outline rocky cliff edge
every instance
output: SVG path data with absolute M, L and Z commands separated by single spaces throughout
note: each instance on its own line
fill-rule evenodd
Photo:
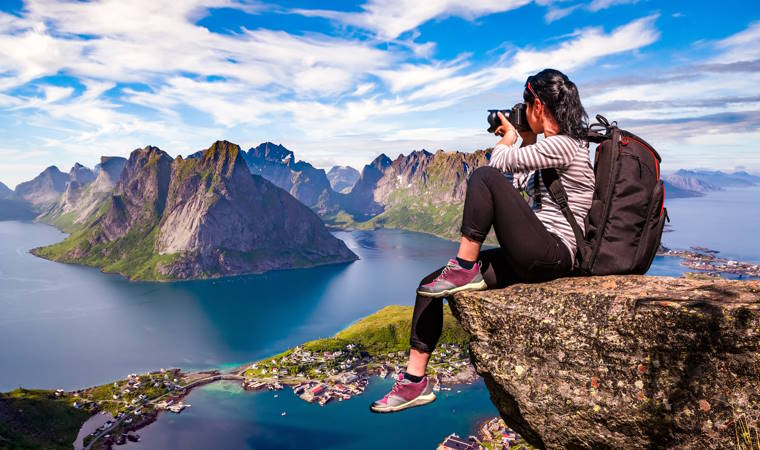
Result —
M 698 280 L 640 276 L 607 277 L 567 278 L 540 284 L 519 284 L 503 289 L 459 294 L 450 300 L 451 310 L 471 337 L 470 356 L 478 372 L 484 378 L 492 400 L 509 426 L 538 448 L 735 448 L 743 442 L 742 430 L 757 430 L 760 413 L 760 281 Z

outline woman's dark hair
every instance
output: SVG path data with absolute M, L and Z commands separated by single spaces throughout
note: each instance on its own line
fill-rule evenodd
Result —
M 545 69 L 527 78 L 523 95 L 524 101 L 532 105 L 536 96 L 545 104 L 556 120 L 560 128 L 560 133 L 585 141 L 587 137 L 587 128 L 588 116 L 581 102 L 576 85 L 562 72 L 552 69 Z

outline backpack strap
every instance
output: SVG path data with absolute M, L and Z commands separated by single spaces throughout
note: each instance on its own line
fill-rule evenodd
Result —
M 566 190 L 562 184 L 556 169 L 552 168 L 540 169 L 541 178 L 552 199 L 556 202 L 565 218 L 567 219 L 572 229 L 576 239 L 576 247 L 580 249 L 582 244 L 585 240 L 583 231 L 576 220 L 572 211 L 569 206 Z

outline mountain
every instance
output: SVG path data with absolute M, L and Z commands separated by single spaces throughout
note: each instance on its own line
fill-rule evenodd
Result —
M 60 195 L 66 188 L 66 184 L 70 179 L 69 174 L 63 173 L 55 166 L 50 166 L 33 179 L 29 181 L 18 184 L 15 190 L 17 197 L 30 203 L 36 208 L 40 210 L 46 209 L 55 203 Z
M 94 168 L 97 175 L 94 183 L 99 191 L 109 191 L 113 189 L 119 181 L 121 173 L 125 166 L 127 161 L 126 158 L 114 156 L 101 156 L 101 162 Z
M 680 198 L 684 198 L 699 197 L 704 195 L 703 191 L 701 191 L 684 188 L 681 183 L 674 184 L 663 176 L 662 178 L 664 183 L 665 191 L 667 199 Z
M 309 163 L 302 161 L 296 162 L 294 153 L 281 145 L 265 142 L 256 147 L 249 149 L 243 157 L 252 174 L 259 175 L 285 190 L 304 204 L 321 214 L 337 210 L 338 201 L 324 170 L 315 168 Z
M 721 171 L 695 170 L 680 169 L 673 174 L 663 175 L 662 178 L 669 182 L 673 186 L 683 189 L 703 193 L 727 188 L 740 187 L 747 187 L 760 185 L 760 177 L 752 175 L 744 171 L 740 171 L 732 173 L 726 173 Z
M 18 199 L 15 193 L 0 181 L 0 221 L 9 220 L 32 220 L 37 214 L 28 202 Z
M 341 198 L 341 208 L 347 214 L 334 216 L 334 223 L 349 226 L 362 226 L 401 228 L 429 233 L 452 239 L 458 238 L 467 179 L 475 168 L 489 163 L 490 151 L 479 150 L 473 153 L 439 151 L 432 153 L 422 150 L 413 152 L 406 156 L 401 154 L 394 161 L 382 154 L 364 168 L 359 179 L 350 193 Z
M 0 200 L 5 199 L 11 199 L 15 198 L 15 193 L 11 189 L 7 187 L 4 183 L 0 182 Z
M 53 225 L 67 232 L 73 232 L 90 221 L 97 212 L 98 208 L 105 199 L 109 197 L 111 192 L 116 185 L 127 160 L 121 157 L 113 157 L 103 156 L 100 163 L 96 167 L 94 172 L 90 172 L 95 178 L 86 183 L 75 180 L 88 180 L 88 176 L 79 169 L 80 174 L 72 175 L 77 167 L 73 168 L 70 174 L 72 181 L 68 182 L 66 189 L 55 206 L 38 217 L 39 221 Z
M 349 193 L 360 177 L 360 172 L 349 166 L 333 166 L 327 173 L 327 177 L 333 190 L 336 192 L 345 193 Z
M 341 199 L 341 207 L 352 216 L 354 220 L 361 221 L 367 220 L 384 211 L 384 206 L 381 199 L 375 200 L 375 192 L 384 176 L 386 171 L 391 165 L 393 161 L 383 153 L 377 157 L 369 164 L 364 167 L 358 179 L 350 193 L 345 196 Z
M 226 141 L 217 141 L 198 158 L 174 159 L 155 146 L 133 151 L 123 169 L 118 183 L 108 197 L 100 202 L 92 219 L 86 226 L 59 244 L 33 250 L 35 254 L 53 260 L 97 266 L 108 272 L 118 272 L 132 279 L 179 279 L 206 278 L 352 261 L 358 258 L 342 242 L 329 233 L 317 215 L 286 192 L 259 176 L 251 175 L 238 146 Z
M 86 185 L 93 181 L 97 177 L 93 171 L 79 163 L 75 163 L 69 173 L 69 181 L 73 181 L 77 182 L 81 185 Z

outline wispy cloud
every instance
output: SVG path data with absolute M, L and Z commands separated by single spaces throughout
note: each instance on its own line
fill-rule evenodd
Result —
M 563 7 L 550 7 L 547 11 L 545 15 L 545 19 L 546 23 L 551 23 L 555 21 L 563 18 L 569 15 L 573 12 L 584 5 L 580 4 L 577 4 L 561 8 Z
M 634 4 L 638 2 L 638 0 L 592 0 L 588 7 L 589 10 L 593 12 L 609 8 L 616 5 L 627 4 Z
M 439 0 L 435 1 L 401 0 L 370 0 L 362 6 L 362 12 L 349 12 L 326 10 L 297 9 L 292 11 L 306 16 L 321 17 L 337 21 L 343 24 L 352 26 L 371 31 L 382 39 L 395 39 L 403 33 L 414 29 L 432 19 L 456 16 L 471 20 L 484 15 L 512 10 L 527 4 L 532 0 Z

